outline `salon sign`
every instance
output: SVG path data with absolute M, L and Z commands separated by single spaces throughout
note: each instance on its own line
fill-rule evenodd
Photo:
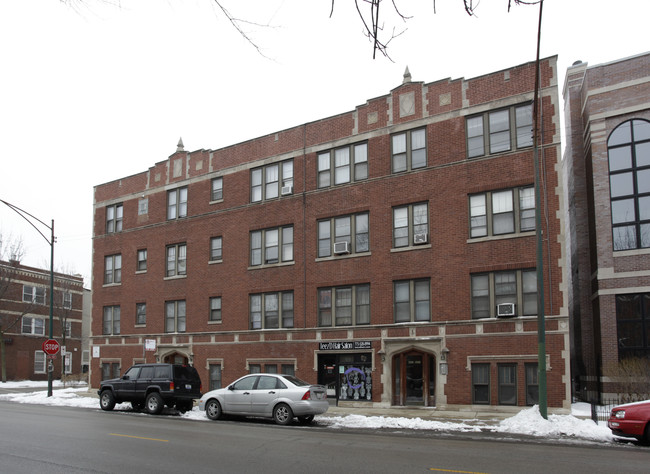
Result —
M 371 350 L 371 341 L 334 341 L 330 342 L 319 342 L 319 350 L 324 351 L 332 351 L 355 350 Z

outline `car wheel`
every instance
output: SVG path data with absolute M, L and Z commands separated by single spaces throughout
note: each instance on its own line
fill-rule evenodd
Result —
M 287 425 L 292 421 L 293 417 L 293 413 L 291 409 L 287 404 L 281 403 L 276 406 L 273 411 L 273 418 L 275 422 L 280 425 Z
M 100 396 L 100 406 L 102 410 L 111 411 L 114 407 L 116 403 L 115 399 L 111 390 L 104 390 Z
M 152 392 L 147 396 L 146 401 L 146 410 L 151 414 L 156 415 L 161 413 L 164 407 L 164 402 L 160 394 L 156 392 Z
M 314 418 L 314 415 L 309 415 L 307 416 L 299 416 L 298 419 L 299 422 L 304 425 L 310 425 Z
M 131 402 L 132 409 L 135 411 L 139 411 L 143 409 L 145 405 L 143 402 Z
M 218 420 L 222 415 L 222 409 L 220 403 L 216 400 L 212 399 L 207 402 L 205 409 L 207 417 L 212 420 Z

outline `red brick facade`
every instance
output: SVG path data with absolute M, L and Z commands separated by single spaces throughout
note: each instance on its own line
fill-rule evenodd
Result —
M 570 294 L 571 326 L 573 337 L 572 355 L 575 391 L 586 399 L 595 400 L 602 396 L 611 397 L 617 392 L 615 384 L 619 361 L 632 354 L 649 356 L 650 332 L 642 327 L 650 327 L 650 313 L 644 318 L 642 313 L 626 319 L 638 318 L 639 326 L 617 324 L 616 298 L 636 297 L 650 301 L 650 229 L 650 200 L 648 193 L 650 154 L 650 53 L 590 67 L 580 61 L 569 68 L 564 87 L 566 134 L 565 164 L 570 215 L 570 249 L 572 282 Z M 621 151 L 621 143 L 612 144 L 608 141 L 618 127 L 629 125 L 633 120 L 638 126 L 634 158 L 637 187 L 628 194 L 636 201 L 636 216 L 629 215 L 630 228 L 639 227 L 641 237 L 635 243 L 615 249 L 613 219 L 619 226 L 629 218 L 612 217 L 612 201 L 622 202 L 616 192 L 612 195 L 610 184 L 609 144 Z M 642 337 L 632 342 L 628 336 L 630 331 Z M 614 173 L 627 173 L 624 169 L 615 164 Z
M 521 276 L 535 267 L 536 232 L 515 230 L 504 234 L 470 238 L 470 195 L 512 190 L 515 207 L 510 213 L 519 225 L 519 192 L 534 185 L 533 147 L 516 143 L 515 108 L 532 103 L 535 65 L 531 63 L 472 79 L 444 80 L 432 83 L 410 82 L 410 75 L 386 96 L 374 98 L 352 111 L 217 150 L 184 151 L 181 143 L 177 152 L 145 172 L 94 187 L 93 304 L 91 382 L 96 388 L 104 375 L 138 361 L 175 359 L 190 362 L 198 369 L 207 391 L 212 367 L 218 366 L 223 386 L 251 370 L 287 370 L 308 381 L 326 384 L 341 404 L 351 401 L 381 404 L 438 406 L 483 404 L 524 406 L 535 382 L 526 376 L 527 364 L 537 363 L 537 322 L 534 314 L 523 314 L 525 286 Z M 556 57 L 542 60 L 542 147 L 544 262 L 548 395 L 549 407 L 560 409 L 569 407 L 568 321 L 565 298 L 562 195 L 559 177 L 560 143 Z M 489 144 L 488 115 L 493 110 L 509 111 L 509 150 L 468 158 L 466 118 L 485 115 L 483 142 Z M 287 261 L 257 265 L 253 259 L 253 233 L 292 228 L 292 254 Z M 293 299 L 286 327 L 253 329 L 257 294 L 272 302 L 276 296 Z M 337 218 L 360 215 L 368 220 L 367 237 L 347 239 L 351 253 L 324 255 L 336 240 Z M 291 180 L 279 178 L 278 196 L 253 202 L 256 170 L 261 167 L 264 181 L 267 167 L 292 162 Z M 496 317 L 495 278 L 512 277 L 509 287 L 517 308 L 515 317 Z M 473 318 L 472 275 L 483 275 L 489 283 L 487 316 Z M 166 277 L 167 247 L 181 244 L 187 249 L 186 276 Z M 168 193 L 187 186 L 187 217 L 167 220 Z M 169 333 L 165 325 L 165 312 L 175 300 L 185 304 L 185 329 Z M 319 155 L 331 152 L 331 185 L 319 188 Z M 105 280 L 106 257 L 121 256 L 120 282 Z M 335 319 L 326 327 L 327 290 L 332 288 L 331 307 L 340 316 L 351 310 L 353 321 Z M 120 232 L 107 231 L 107 210 L 123 209 Z M 402 211 L 407 218 L 405 245 L 397 244 L 393 234 Z M 367 177 L 354 161 L 358 144 L 367 144 Z M 406 171 L 393 170 L 400 163 L 398 135 L 403 134 L 407 142 Z M 119 328 L 103 325 L 105 308 L 119 308 Z M 337 169 L 334 150 L 350 149 L 350 166 Z M 221 298 L 221 321 L 210 321 L 210 298 Z M 222 237 L 222 257 L 210 262 L 212 237 Z M 223 178 L 223 198 L 211 200 L 212 179 Z M 146 323 L 136 324 L 136 304 L 146 304 Z M 146 270 L 136 270 L 138 250 L 147 250 Z M 472 378 L 473 364 L 483 364 L 487 379 Z M 424 226 L 416 227 L 414 212 L 426 209 Z M 350 176 L 347 183 L 333 184 L 339 171 Z M 145 340 L 156 340 L 155 351 L 144 352 Z M 424 163 L 417 161 L 422 154 L 418 139 L 424 135 Z M 263 307 L 262 326 L 274 307 Z M 331 236 L 319 241 L 331 221 Z M 397 307 L 409 319 L 398 323 Z M 369 307 L 369 322 L 363 318 L 365 302 Z M 272 175 L 261 192 L 272 189 Z M 366 240 L 370 248 L 355 251 Z M 362 295 L 369 286 L 369 303 Z
M 25 266 L 15 261 L 8 262 L 0 261 L 0 327 L 5 346 L 5 358 L 6 380 L 48 380 L 47 359 L 42 350 L 42 344 L 50 335 L 49 307 L 50 303 L 50 271 Z M 55 272 L 52 329 L 52 336 L 61 346 L 65 346 L 68 359 L 67 374 L 77 376 L 82 373 L 82 331 L 83 277 L 63 274 Z M 62 351 L 53 358 L 53 377 L 58 380 L 63 372 Z M 69 332 L 65 336 L 62 327 L 66 324 L 70 327 Z M 64 303 L 64 292 L 68 295 Z

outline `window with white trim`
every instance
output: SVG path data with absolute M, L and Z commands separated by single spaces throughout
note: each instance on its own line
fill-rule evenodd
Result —
M 294 261 L 293 248 L 293 226 L 283 226 L 285 227 L 272 228 L 250 232 L 250 266 L 272 265 Z
M 137 252 L 137 265 L 136 267 L 138 272 L 143 272 L 147 270 L 147 260 L 148 254 L 147 249 L 139 249 Z
M 106 207 L 106 233 L 117 233 L 122 231 L 123 215 L 123 204 L 114 204 Z
M 42 374 L 46 373 L 46 354 L 41 350 L 37 350 L 34 354 L 34 374 Z
M 37 318 L 26 316 L 22 316 L 22 334 L 26 334 L 43 336 L 45 333 L 45 320 L 41 318 Z
M 72 307 L 72 293 L 68 291 L 63 291 L 62 294 L 62 304 L 64 309 L 71 309 Z
M 219 201 L 223 199 L 223 177 L 218 177 L 211 180 L 211 201 Z
M 368 179 L 368 144 L 365 142 L 345 146 L 319 153 L 318 156 L 318 187 L 322 188 Z
M 46 290 L 44 287 L 40 287 L 29 285 L 23 285 L 23 294 L 22 301 L 24 302 L 37 304 L 42 305 L 46 305 Z
M 222 297 L 209 297 L 210 304 L 209 321 L 214 322 L 222 322 Z
M 293 291 L 284 291 L 282 292 L 276 292 L 250 295 L 250 329 L 266 329 L 289 328 L 294 327 L 294 304 Z
M 121 254 L 117 254 L 115 255 L 110 255 L 105 257 L 104 284 L 116 284 L 121 283 Z
M 370 284 L 355 285 L 327 288 L 320 288 L 318 291 L 318 316 L 319 326 L 323 327 L 334 326 L 340 326 L 363 325 L 370 324 Z
M 278 198 L 282 194 L 293 194 L 293 160 L 286 160 L 286 161 L 271 164 L 251 170 L 251 202 L 260 202 L 265 200 Z
M 222 237 L 221 236 L 217 237 L 212 237 L 210 240 L 210 250 L 209 261 L 213 262 L 222 260 Z
M 533 123 L 532 110 L 532 104 L 525 104 L 492 111 L 466 118 L 467 152 L 467 157 L 472 158 L 509 151 L 513 149 L 525 148 L 533 145 L 532 128 Z

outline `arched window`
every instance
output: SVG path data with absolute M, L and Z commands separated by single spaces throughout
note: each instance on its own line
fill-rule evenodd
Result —
M 624 122 L 613 131 L 608 140 L 608 152 L 610 187 L 613 240 L 614 251 L 646 248 L 650 248 L 650 122 L 638 118 Z

